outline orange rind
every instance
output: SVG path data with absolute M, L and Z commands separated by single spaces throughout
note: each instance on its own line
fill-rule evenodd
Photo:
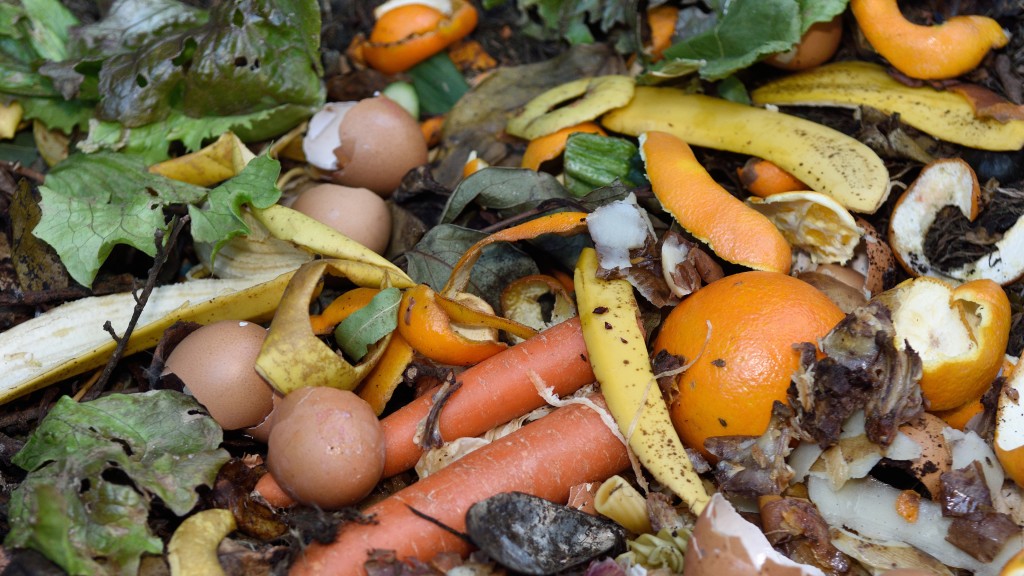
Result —
M 544 163 L 555 159 L 562 155 L 566 147 L 567 140 L 571 134 L 580 132 L 603 135 L 607 134 L 600 126 L 593 122 L 588 121 L 564 128 L 550 134 L 531 140 L 523 155 L 520 166 L 537 172 Z
M 852 214 L 834 199 L 824 194 L 810 191 L 794 191 L 774 194 L 766 198 L 749 198 L 746 203 L 768 218 L 781 232 L 790 245 L 801 249 L 809 255 L 813 263 L 834 263 L 845 264 L 851 260 L 863 234 Z
M 639 135 L 640 150 L 654 194 L 665 208 L 679 224 L 723 259 L 752 269 L 787 273 L 790 268 L 792 255 L 790 246 L 783 234 L 768 218 L 732 195 L 716 182 L 697 160 L 688 144 L 681 139 L 666 132 L 651 131 Z
M 1021 395 L 1024 391 L 1024 370 L 1013 370 L 998 398 L 993 448 L 999 461 L 1007 475 L 1024 488 L 1024 399 Z M 1024 558 L 1015 558 L 1018 565 L 1016 573 L 1024 574 Z
M 376 22 L 368 40 L 362 47 L 362 56 L 371 67 L 386 74 L 395 74 L 406 71 L 421 62 L 442 51 L 453 43 L 465 37 L 476 27 L 478 20 L 478 10 L 466 0 L 452 0 L 452 15 L 447 15 L 433 7 L 423 4 L 406 4 L 385 12 Z
M 980 397 L 992 384 L 1001 369 L 1009 336 L 1011 312 L 1009 299 L 1001 286 L 989 280 L 976 280 L 956 286 L 937 278 L 921 277 L 905 281 L 876 298 L 891 309 L 896 338 L 895 346 L 900 350 L 910 347 L 920 356 L 922 363 L 921 390 L 931 412 L 954 409 Z
M 928 80 L 936 80 L 956 77 L 975 69 L 990 50 L 1004 47 L 1010 39 L 996 20 L 982 16 L 970 15 L 953 17 L 941 24 L 930 26 L 918 25 L 907 20 L 900 10 L 897 0 L 850 0 L 850 8 L 863 34 L 874 49 L 899 71 L 913 78 Z

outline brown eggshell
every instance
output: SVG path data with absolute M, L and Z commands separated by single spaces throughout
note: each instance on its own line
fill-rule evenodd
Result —
M 796 563 L 774 550 L 760 529 L 742 517 L 720 493 L 715 493 L 695 524 L 684 560 L 683 576 L 811 576 L 820 575 L 821 571 L 809 566 Z
M 841 42 L 842 36 L 842 19 L 840 15 L 827 22 L 820 22 L 813 24 L 801 38 L 797 46 L 786 52 L 773 55 L 764 61 L 770 65 L 780 69 L 792 71 L 804 70 L 821 65 L 830 59 L 836 52 Z
M 264 443 L 268 443 L 270 431 L 272 427 L 274 418 L 280 404 L 284 397 L 280 394 L 275 392 L 273 395 L 272 409 L 259 424 L 253 427 L 245 428 L 245 432 L 258 441 Z
M 326 387 L 309 387 L 290 392 L 281 403 L 275 416 L 269 437 L 267 463 L 269 471 L 287 494 L 299 502 L 329 510 L 355 504 L 367 496 L 382 477 L 385 453 L 383 429 L 370 405 L 352 392 Z
M 923 483 L 933 497 L 939 494 L 941 474 L 950 470 L 952 465 L 952 453 L 942 434 L 946 424 L 942 419 L 930 413 L 924 413 L 898 429 L 921 447 L 921 456 L 912 462 L 910 472 Z
M 381 96 L 362 100 L 346 113 L 339 127 L 340 147 L 335 150 L 339 168 L 333 177 L 337 183 L 349 186 L 367 188 L 387 198 L 397 188 L 405 174 L 410 170 L 426 163 L 428 149 L 418 123 L 403 107 L 386 97 Z
M 331 227 L 351 239 L 380 254 L 386 250 L 391 234 L 392 222 L 390 210 L 381 196 L 366 188 L 356 188 L 332 184 L 320 184 L 307 189 L 297 197 L 291 207 Z
M 199 328 L 184 338 L 173 350 L 166 360 L 164 373 L 174 373 L 201 404 L 205 406 L 215 420 L 226 430 L 234 430 L 255 425 L 263 421 L 273 407 L 273 388 L 254 370 L 255 362 L 266 335 L 266 330 L 257 324 L 235 320 L 224 320 Z

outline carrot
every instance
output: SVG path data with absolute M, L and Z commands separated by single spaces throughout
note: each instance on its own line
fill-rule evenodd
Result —
M 520 491 L 565 504 L 571 487 L 584 482 L 599 482 L 625 469 L 629 463 L 625 448 L 592 408 L 575 404 L 559 409 L 511 434 L 473 452 L 426 478 L 367 508 L 363 513 L 375 515 L 376 524 L 351 524 L 343 527 L 334 542 L 326 545 L 312 544 L 291 567 L 290 576 L 342 574 L 366 574 L 363 566 L 371 549 L 392 549 L 400 559 L 412 556 L 427 561 L 439 553 L 449 551 L 466 556 L 471 549 L 465 541 L 413 513 L 410 507 L 460 531 L 465 531 L 465 514 L 472 504 L 501 492 Z M 599 394 L 590 397 L 602 404 Z
M 297 502 L 287 494 L 280 486 L 269 472 L 263 474 L 257 482 L 253 491 L 261 496 L 267 503 L 276 508 L 289 508 Z
M 441 412 L 438 426 L 444 439 L 479 435 L 545 404 L 531 378 L 531 371 L 560 396 L 570 394 L 594 380 L 578 317 L 573 318 L 550 328 L 463 371 L 457 378 L 463 385 L 449 397 Z M 427 393 L 399 409 L 382 420 L 386 443 L 384 477 L 390 477 L 413 467 L 424 451 L 413 441 L 418 425 L 429 413 L 432 403 L 432 394 Z

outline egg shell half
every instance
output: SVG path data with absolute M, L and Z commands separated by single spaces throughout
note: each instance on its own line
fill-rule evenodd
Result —
M 336 509 L 357 503 L 369 494 L 383 476 L 385 449 L 383 429 L 373 409 L 353 392 L 327 387 L 307 387 L 289 393 L 276 409 L 269 438 L 267 460 L 268 470 L 284 491 L 298 502 L 328 510 Z
M 427 163 L 427 145 L 417 121 L 402 107 L 385 96 L 363 99 L 347 111 L 339 126 L 340 145 L 335 151 L 339 168 L 332 177 L 337 183 L 348 186 L 368 188 L 386 198 L 397 188 L 408 171 Z
M 367 188 L 356 188 L 332 184 L 320 184 L 307 189 L 297 197 L 291 207 L 327 225 L 379 254 L 386 250 L 391 236 L 392 220 L 390 211 L 383 198 Z
M 273 389 L 255 370 L 255 362 L 266 336 L 266 330 L 258 324 L 236 320 L 223 320 L 197 329 L 184 338 L 172 351 L 165 363 L 164 374 L 174 373 L 199 402 L 206 407 L 212 417 L 227 431 L 256 425 L 264 420 L 273 407 Z

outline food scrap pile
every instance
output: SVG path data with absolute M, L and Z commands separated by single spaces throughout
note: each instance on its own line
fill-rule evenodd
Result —
M 0 0 L 0 424 L 0 574 L 581 575 L 1024 575 L 1024 370 L 1015 369 L 1024 344 L 1024 9 L 1014 2 L 857 0 L 612 1 L 454 0 L 330 1 Z

